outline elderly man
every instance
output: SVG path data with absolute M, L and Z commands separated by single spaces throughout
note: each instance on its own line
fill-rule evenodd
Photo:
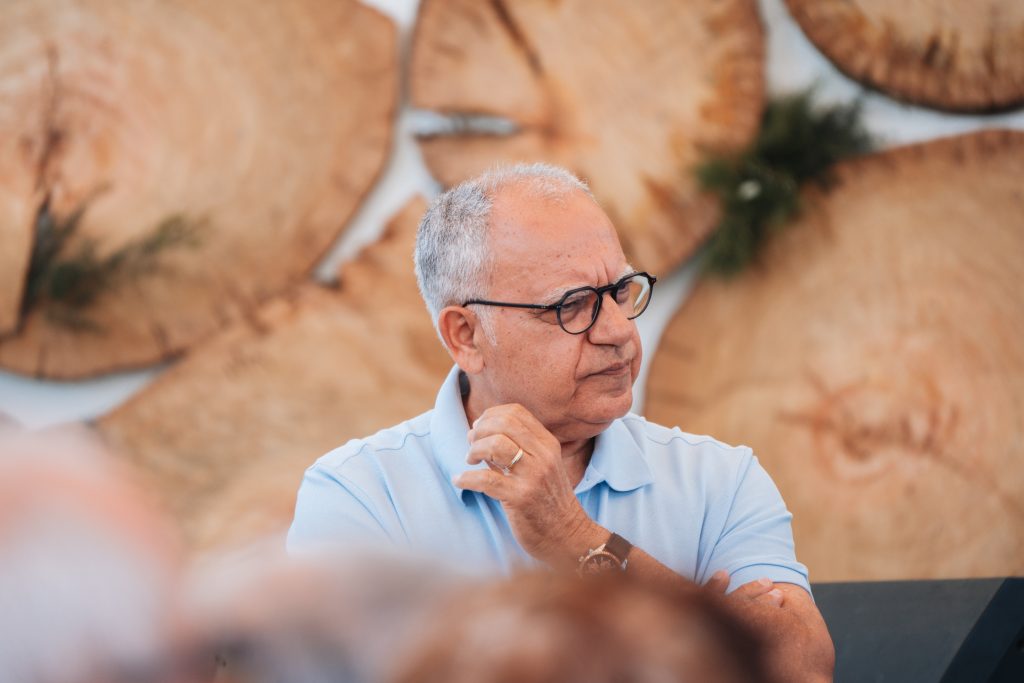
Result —
M 581 181 L 562 169 L 540 164 L 501 168 L 447 191 L 432 204 L 418 230 L 415 261 L 420 288 L 443 343 L 456 363 L 430 412 L 364 439 L 353 440 L 323 457 L 305 473 L 288 542 L 292 549 L 316 543 L 385 539 L 485 572 L 538 563 L 582 572 L 625 571 L 651 581 L 708 584 L 712 590 L 731 590 L 730 599 L 768 638 L 784 680 L 830 680 L 833 658 L 831 640 L 809 594 L 806 570 L 794 557 L 790 516 L 775 486 L 750 451 L 656 425 L 628 412 L 643 350 L 634 320 L 647 308 L 656 278 L 627 264 L 613 225 Z

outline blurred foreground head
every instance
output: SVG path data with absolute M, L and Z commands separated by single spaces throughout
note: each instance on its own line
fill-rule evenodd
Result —
M 34 434 L 0 426 L 0 679 L 6 683 L 75 683 L 188 680 L 170 676 L 167 665 L 177 632 L 172 613 L 178 566 L 176 547 L 169 530 L 97 443 L 83 434 Z
M 191 623 L 197 624 L 206 650 L 216 652 L 219 663 L 215 683 L 376 683 L 392 677 L 397 655 L 432 626 L 448 594 L 464 581 L 448 568 L 395 553 L 394 549 L 347 548 L 343 555 L 327 550 L 288 556 L 277 540 L 207 560 L 191 576 L 186 603 Z
M 697 590 L 666 590 L 639 583 L 618 574 L 581 580 L 573 576 L 540 573 L 520 575 L 501 582 L 478 586 L 463 593 L 438 619 L 406 660 L 394 683 L 666 683 L 770 683 L 763 670 L 761 645 L 749 631 L 732 618 L 720 601 Z

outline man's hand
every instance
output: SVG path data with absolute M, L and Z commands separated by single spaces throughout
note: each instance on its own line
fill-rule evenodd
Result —
M 781 608 L 785 600 L 785 595 L 769 578 L 761 578 L 741 586 L 725 597 L 739 609 L 743 609 L 746 604 L 754 603 L 768 607 Z M 726 595 L 730 580 L 728 573 L 723 570 L 714 573 L 705 585 L 705 589 L 712 593 L 719 595 Z
M 467 460 L 469 464 L 487 463 L 491 469 L 467 471 L 455 478 L 454 483 L 461 488 L 481 492 L 501 502 L 517 541 L 531 556 L 556 566 L 567 566 L 575 561 L 571 549 L 578 544 L 578 540 L 596 525 L 586 514 L 575 495 L 574 486 L 565 470 L 560 443 L 531 413 L 519 404 L 507 404 L 489 408 L 477 419 L 468 435 L 471 446 Z M 524 453 L 506 476 L 501 469 L 512 461 L 521 447 Z
M 802 587 L 785 583 L 774 583 L 765 577 L 741 586 L 725 597 L 727 603 L 738 617 L 757 631 L 765 641 L 769 651 L 768 661 L 778 680 L 826 682 L 831 681 L 834 667 L 834 649 L 826 626 L 811 597 Z M 717 594 L 724 594 L 729 584 L 729 575 L 723 571 L 717 571 L 705 585 L 705 589 Z

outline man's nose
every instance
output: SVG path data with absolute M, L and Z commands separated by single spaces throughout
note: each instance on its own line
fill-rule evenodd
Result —
M 603 295 L 602 304 L 597 318 L 588 332 L 588 339 L 594 344 L 610 344 L 619 345 L 623 344 L 631 338 L 633 334 L 635 323 L 629 319 L 614 297 L 612 292 L 607 292 Z

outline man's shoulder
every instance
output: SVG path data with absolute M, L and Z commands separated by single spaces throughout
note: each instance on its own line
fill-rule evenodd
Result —
M 310 469 L 324 469 L 336 473 L 356 469 L 361 465 L 377 466 L 393 458 L 400 458 L 412 452 L 421 453 L 427 448 L 424 442 L 430 435 L 430 424 L 431 410 L 393 426 L 382 429 L 369 436 L 351 439 L 342 445 L 324 454 L 314 462 Z
M 654 479 L 665 481 L 674 480 L 681 485 L 699 482 L 717 488 L 736 487 L 745 475 L 757 461 L 748 445 L 731 445 L 712 436 L 687 432 L 677 427 L 668 427 L 651 422 L 640 416 L 630 413 L 621 420 L 648 466 Z
M 711 436 L 685 432 L 677 426 L 669 427 L 650 421 L 639 415 L 630 413 L 619 420 L 651 465 L 667 465 L 735 472 L 747 468 L 755 459 L 751 448 L 745 445 L 730 445 Z

